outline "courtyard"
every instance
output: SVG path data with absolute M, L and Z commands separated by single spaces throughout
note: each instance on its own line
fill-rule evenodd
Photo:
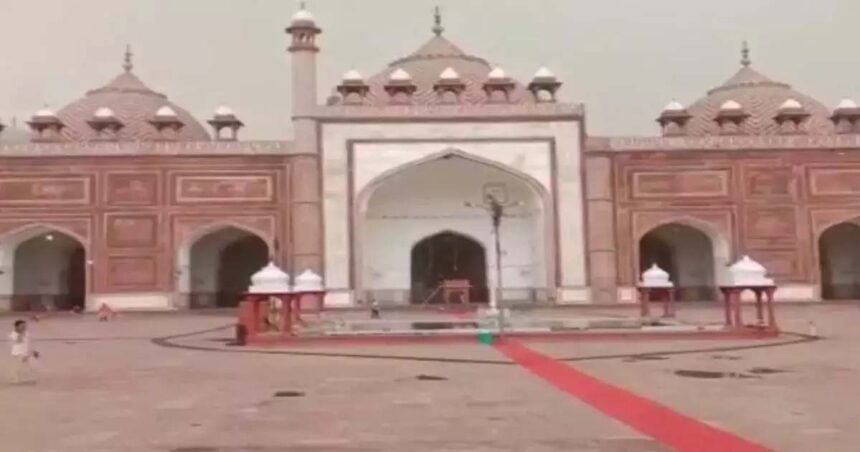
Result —
M 31 324 L 35 348 L 44 355 L 37 365 L 37 384 L 0 385 L 0 450 L 12 452 L 55 452 L 160 451 L 170 452 L 311 451 L 660 451 L 671 448 L 560 390 L 509 359 L 500 349 L 474 342 L 309 345 L 273 348 L 243 348 L 228 345 L 233 319 L 229 312 L 124 314 L 110 322 L 98 323 L 94 316 L 58 315 Z M 860 357 L 854 352 L 860 344 L 860 306 L 849 304 L 779 306 L 781 325 L 786 332 L 808 333 L 812 321 L 822 337 L 818 341 L 790 333 L 773 339 L 642 339 L 537 341 L 519 340 L 519 344 L 614 386 L 650 400 L 701 423 L 776 451 L 853 451 L 860 440 L 860 395 L 853 387 L 860 371 Z M 589 308 L 566 310 L 566 315 L 584 314 L 633 315 L 627 308 Z M 699 307 L 685 311 L 690 316 L 721 315 L 716 308 Z M 3 376 L 9 375 L 9 359 L 3 361 Z M 14 316 L 2 319 L 11 326 Z

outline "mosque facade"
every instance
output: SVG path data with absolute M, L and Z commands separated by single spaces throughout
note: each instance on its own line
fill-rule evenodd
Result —
M 441 303 L 440 286 L 461 284 L 471 302 L 558 304 L 632 303 L 639 273 L 655 263 L 669 272 L 683 300 L 714 300 L 729 264 L 746 254 L 761 262 L 779 284 L 777 300 L 860 299 L 860 108 L 848 98 L 831 108 L 755 70 L 745 51 L 737 73 L 688 106 L 672 100 L 657 116 L 654 137 L 601 137 L 587 134 L 584 106 L 563 101 L 563 81 L 543 67 L 529 80 L 518 80 L 446 39 L 438 19 L 428 42 L 368 78 L 351 69 L 323 103 L 316 99 L 320 28 L 309 11 L 295 13 L 289 26 L 294 140 L 288 141 L 248 141 L 239 139 L 243 122 L 229 107 L 219 107 L 205 123 L 136 77 L 129 53 L 120 75 L 58 110 L 41 109 L 27 122 L 29 133 L 7 123 L 0 132 L 0 310 L 25 310 L 40 306 L 95 309 L 105 303 L 117 309 L 180 309 L 235 305 L 251 274 L 272 260 L 293 275 L 310 268 L 324 277 L 328 307 Z

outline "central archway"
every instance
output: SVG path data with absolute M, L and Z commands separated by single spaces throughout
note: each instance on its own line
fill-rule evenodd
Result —
M 486 254 L 482 245 L 475 240 L 461 234 L 446 231 L 424 238 L 413 246 L 411 253 L 411 304 L 438 303 L 443 301 L 443 295 L 439 288 L 442 282 L 448 280 L 468 280 L 470 287 L 469 302 L 486 302 L 488 298 Z
M 179 261 L 180 265 L 180 293 L 185 293 L 187 297 L 187 306 L 191 308 L 231 307 L 237 306 L 242 293 L 246 292 L 252 275 L 266 265 L 269 259 L 269 248 L 265 240 L 246 230 L 231 226 L 224 226 L 209 232 L 193 241 L 187 249 L 180 251 Z
M 410 266 L 415 258 L 415 252 L 422 253 L 423 247 L 413 251 L 412 246 L 443 231 L 469 238 L 484 251 L 484 266 L 494 267 L 495 258 L 493 228 L 489 212 L 480 206 L 488 193 L 507 206 L 499 228 L 501 255 L 500 301 L 511 303 L 532 302 L 547 293 L 546 287 L 554 287 L 554 238 L 551 206 L 548 196 L 535 181 L 511 168 L 454 151 L 428 157 L 396 168 L 374 179 L 359 193 L 355 203 L 355 269 L 357 296 L 360 301 L 374 300 L 384 304 L 406 304 L 416 302 L 423 285 L 436 283 L 423 277 L 416 285 Z M 473 294 L 478 299 L 487 299 L 481 288 Z M 487 275 L 480 287 L 487 287 Z

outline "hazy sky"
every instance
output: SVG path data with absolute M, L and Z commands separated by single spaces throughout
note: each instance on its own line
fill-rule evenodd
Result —
M 549 67 L 563 80 L 562 99 L 586 104 L 589 134 L 656 134 L 655 116 L 672 97 L 687 105 L 733 74 L 739 66 L 741 40 L 750 41 L 754 68 L 772 78 L 783 81 L 831 106 L 846 95 L 860 101 L 859 0 L 313 0 L 307 2 L 323 31 L 320 41 L 319 68 L 321 101 L 346 70 L 353 66 L 368 77 L 392 60 L 411 52 L 431 36 L 433 5 L 441 6 L 446 36 L 466 51 L 502 66 L 512 76 L 526 81 L 541 64 Z M 219 104 L 231 105 L 246 123 L 242 139 L 290 139 L 288 39 L 283 30 L 299 2 L 286 0 L 0 0 L 0 119 L 9 124 L 11 115 L 26 118 L 45 103 L 56 110 L 119 74 L 125 43 L 133 45 L 135 72 L 150 87 L 165 94 L 204 121 Z

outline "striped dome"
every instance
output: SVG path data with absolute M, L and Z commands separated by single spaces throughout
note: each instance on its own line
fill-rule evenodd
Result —
M 747 135 L 773 135 L 779 133 L 779 126 L 774 119 L 785 102 L 793 99 L 810 115 L 803 126 L 807 133 L 813 135 L 825 135 L 834 133 L 834 126 L 829 119 L 830 113 L 828 108 L 817 100 L 796 91 L 790 85 L 771 80 L 745 64 L 739 71 L 722 85 L 709 91 L 707 96 L 692 104 L 687 110 L 691 117 L 687 126 L 687 135 L 697 136 L 720 135 L 719 126 L 715 120 L 722 107 L 729 102 L 738 103 L 749 117 L 741 124 L 741 133 Z
M 412 97 L 411 104 L 426 105 L 443 103 L 433 88 L 444 72 L 455 73 L 466 86 L 461 96 L 461 102 L 468 104 L 479 104 L 487 102 L 487 97 L 482 87 L 494 68 L 486 60 L 467 54 L 440 34 L 433 37 L 413 53 L 390 63 L 388 67 L 367 80 L 370 90 L 367 96 L 367 102 L 372 105 L 384 106 L 390 104 L 390 99 L 384 88 L 391 78 L 392 74 L 401 70 L 409 74 L 417 89 Z M 517 84 L 511 95 L 511 103 L 534 103 L 533 97 L 521 84 Z
M 61 132 L 64 139 L 70 141 L 87 141 L 99 139 L 99 133 L 88 123 L 97 112 L 110 110 L 123 125 L 116 135 L 117 141 L 158 141 L 164 138 L 150 122 L 162 107 L 168 107 L 176 113 L 183 126 L 179 131 L 177 139 L 181 141 L 209 141 L 210 137 L 205 128 L 188 112 L 169 101 L 165 95 L 152 90 L 145 85 L 128 69 L 103 87 L 87 92 L 85 96 L 69 104 L 56 113 L 65 126 Z

